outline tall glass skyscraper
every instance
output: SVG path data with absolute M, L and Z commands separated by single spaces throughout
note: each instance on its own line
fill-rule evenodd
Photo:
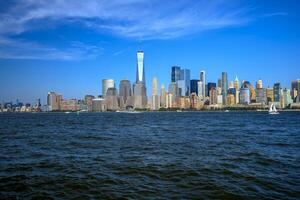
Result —
M 198 96 L 198 84 L 199 80 L 192 79 L 194 80 L 190 80 L 190 92 L 192 93 L 196 93 Z
M 178 66 L 174 66 L 172 67 L 171 76 L 171 81 L 172 83 L 176 83 L 178 85 L 179 95 L 182 96 L 189 96 L 190 94 L 190 70 L 188 69 L 182 69 Z
M 201 71 L 200 74 L 200 81 L 204 84 L 202 85 L 202 89 L 203 90 L 199 91 L 204 99 L 207 95 L 206 94 L 206 78 L 205 71 Z
M 144 52 L 142 51 L 138 51 L 137 54 L 137 63 L 136 78 L 136 82 L 133 87 L 134 99 L 134 106 L 135 108 L 139 108 L 141 109 L 146 108 L 147 104 L 146 84 L 145 77 L 144 58 Z
M 227 103 L 227 97 L 228 85 L 227 72 L 222 72 L 221 84 L 222 92 L 222 96 L 223 104 L 226 105 Z
M 275 83 L 273 87 L 274 97 L 274 101 L 276 102 L 280 102 L 280 89 L 281 91 L 280 83 Z
M 144 60 L 144 52 L 142 51 L 138 51 L 137 54 L 137 62 L 136 79 L 136 83 L 140 83 L 139 82 L 144 84 L 144 86 L 146 82 L 145 81 L 145 77 Z
M 181 75 L 181 70 L 179 66 L 174 66 L 172 67 L 171 76 L 171 82 L 176 82 L 176 84 L 178 80 L 179 82 Z

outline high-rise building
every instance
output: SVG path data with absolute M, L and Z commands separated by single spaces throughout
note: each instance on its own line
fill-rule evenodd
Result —
M 159 108 L 159 99 L 157 89 L 158 82 L 157 84 L 157 78 L 155 77 L 153 77 L 152 82 L 152 105 L 151 103 L 152 107 L 152 110 L 158 110 Z
M 225 106 L 227 103 L 227 95 L 228 85 L 227 72 L 222 72 L 222 78 L 221 85 L 222 89 L 223 103 Z
M 54 92 L 48 92 L 47 99 L 47 103 L 48 111 L 56 111 L 60 110 L 62 98 L 62 95 L 59 95 Z
M 96 98 L 92 95 L 85 95 L 84 100 L 85 104 L 87 105 L 87 109 L 88 111 L 92 111 L 92 100 Z
M 204 97 L 202 92 L 199 91 L 203 91 L 203 82 L 202 81 L 198 81 L 198 96 L 200 100 L 200 101 L 204 101 Z
M 106 95 L 106 91 L 107 93 L 108 88 L 114 88 L 115 86 L 114 80 L 112 79 L 102 79 L 102 96 L 105 97 Z
M 227 96 L 227 105 L 234 105 L 236 103 L 235 100 L 235 95 L 234 94 L 230 94 L 230 92 Z
M 180 80 L 177 81 L 179 92 L 180 96 L 189 96 L 190 94 L 190 70 L 186 69 L 182 69 L 180 72 Z
M 257 80 L 256 85 L 256 89 L 262 89 L 263 88 L 263 84 L 261 79 L 259 80 Z
M 299 103 L 300 101 L 300 80 L 294 80 L 296 81 L 292 81 L 291 86 L 291 96 L 294 102 Z
M 120 106 L 121 109 L 125 109 L 127 107 L 133 107 L 133 100 L 131 84 L 129 80 L 121 80 L 119 86 L 119 90 Z
M 251 103 L 255 103 L 256 101 L 256 93 L 255 89 L 249 81 L 243 81 L 242 84 L 242 88 L 248 88 L 250 91 L 250 101 Z
M 213 88 L 217 88 L 217 87 L 216 83 L 212 82 L 208 82 L 207 85 L 208 93 L 211 93 L 209 91 Z M 207 95 L 210 96 L 210 95 L 211 94 Z
M 165 108 L 166 108 L 166 93 L 165 86 L 163 85 L 161 85 L 160 94 L 160 107 Z
M 193 93 L 196 93 L 198 96 L 198 84 L 199 80 L 193 79 L 194 80 L 190 80 L 190 85 L 191 91 L 189 92 Z
M 292 103 L 293 103 L 291 96 L 291 94 L 290 90 L 285 88 L 285 89 L 282 90 L 282 99 L 281 104 L 282 102 L 282 108 L 285 108 Z
M 250 92 L 249 88 L 245 87 L 241 87 L 243 88 L 240 88 L 240 96 L 239 103 L 242 104 L 249 104 L 250 102 Z
M 171 82 L 176 82 L 180 80 L 181 78 L 181 70 L 179 66 L 172 66 L 171 71 Z
M 137 65 L 136 82 L 133 87 L 134 99 L 134 107 L 139 109 L 143 109 L 147 107 L 147 99 L 146 84 L 145 75 L 144 56 L 144 52 L 142 51 L 138 51 L 137 54 Z
M 239 81 L 237 75 L 234 82 L 234 87 L 236 90 L 237 92 L 239 90 L 240 86 L 239 85 Z
M 107 110 L 106 104 L 106 100 L 102 98 L 96 98 L 92 100 L 92 111 L 95 112 L 103 112 Z
M 106 102 L 107 110 L 109 110 L 114 111 L 119 109 L 118 102 L 118 96 L 117 89 L 115 88 L 108 88 L 108 90 L 107 90 L 105 98 Z
M 257 88 L 256 91 L 256 103 L 267 104 L 267 100 L 266 89 L 262 88 Z
M 189 96 L 190 92 L 190 70 L 186 69 L 182 69 L 178 66 L 173 66 L 171 69 L 171 82 L 173 83 L 177 83 L 178 89 L 178 94 L 181 96 Z
M 266 96 L 267 104 L 269 104 L 269 102 L 274 102 L 274 92 L 273 88 L 268 87 L 267 89 L 266 87 Z
M 209 104 L 212 105 L 216 105 L 218 102 L 218 96 L 216 88 L 212 87 L 209 91 Z
M 206 94 L 206 76 L 205 71 L 201 71 L 200 74 L 200 81 L 204 84 L 202 85 L 202 89 L 203 90 L 199 91 L 205 100 Z
M 144 52 L 142 51 L 138 51 L 137 54 L 137 62 L 136 79 L 136 83 L 142 82 L 140 83 L 142 83 L 146 86 L 145 78 L 145 74 L 144 59 Z
M 275 83 L 273 87 L 274 97 L 274 101 L 276 102 L 280 102 L 281 90 L 281 88 L 280 83 Z

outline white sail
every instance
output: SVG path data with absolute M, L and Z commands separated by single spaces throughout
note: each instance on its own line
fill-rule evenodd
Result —
M 273 111 L 276 112 L 277 112 L 276 107 L 277 106 L 273 105 Z
M 269 108 L 269 112 L 272 112 L 274 110 L 272 109 L 274 104 L 272 103 Z

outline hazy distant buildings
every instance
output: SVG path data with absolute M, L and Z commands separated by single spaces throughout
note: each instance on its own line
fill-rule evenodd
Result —
M 108 88 L 114 88 L 115 86 L 114 80 L 112 79 L 103 79 L 102 82 L 102 96 L 105 97 L 106 95 L 106 91 L 107 93 Z
M 47 103 L 48 111 L 56 111 L 60 110 L 62 98 L 62 95 L 59 95 L 54 92 L 48 92 L 47 99 Z
M 63 111 L 77 111 L 81 109 L 79 108 L 77 99 L 65 99 L 61 101 L 61 106 L 60 110 Z
M 291 96 L 294 102 L 299 103 L 300 101 L 300 80 L 294 80 L 296 81 L 292 81 L 291 86 Z
M 107 110 L 106 104 L 106 100 L 102 98 L 95 98 L 97 99 L 93 99 L 92 102 L 92 111 L 95 112 L 103 112 Z

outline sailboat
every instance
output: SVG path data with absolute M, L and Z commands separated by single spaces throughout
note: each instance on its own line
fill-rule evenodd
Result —
M 269 114 L 279 114 L 279 113 L 276 108 L 275 106 L 276 105 L 272 103 L 270 106 L 269 110 Z

